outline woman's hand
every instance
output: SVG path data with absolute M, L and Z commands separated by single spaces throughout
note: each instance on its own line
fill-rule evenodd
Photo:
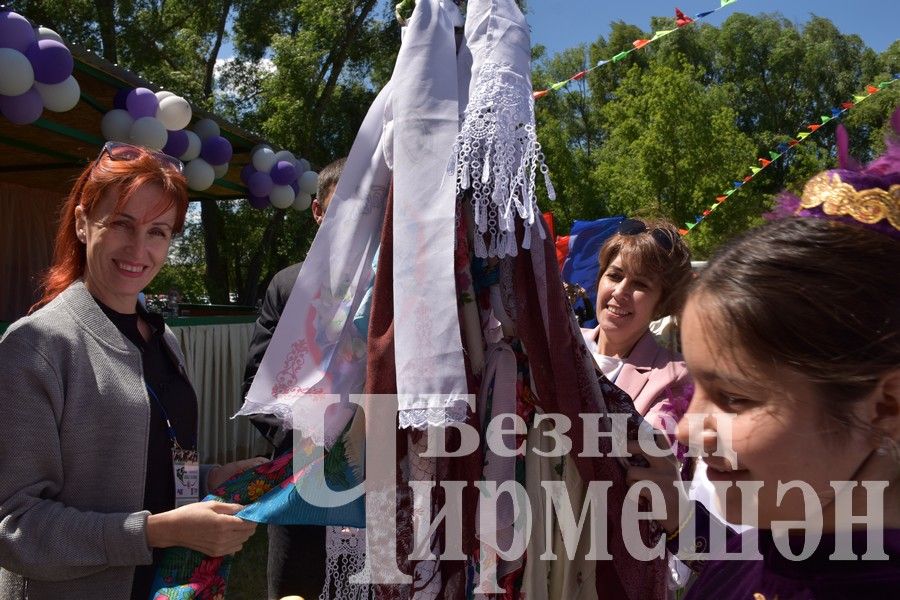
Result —
M 248 469 L 254 468 L 269 461 L 262 457 L 254 457 L 229 463 L 212 468 L 207 475 L 207 490 L 213 490 L 219 487 L 223 483 L 235 475 Z
M 627 469 L 626 480 L 629 486 L 641 481 L 651 481 L 660 489 L 665 500 L 666 518 L 659 522 L 670 535 L 679 529 L 679 506 L 690 501 L 687 495 L 687 486 L 681 479 L 680 475 L 681 465 L 673 454 L 661 457 L 654 456 L 644 453 L 638 441 L 629 441 L 627 447 L 628 453 L 645 457 L 649 467 L 632 466 Z M 658 446 L 662 447 L 663 442 L 668 448 L 668 443 L 663 433 L 658 433 L 655 439 Z M 648 490 L 642 490 L 640 495 L 650 501 L 650 496 Z
M 236 553 L 256 529 L 256 523 L 242 520 L 234 515 L 244 507 L 238 504 L 229 504 L 211 501 L 190 504 L 162 513 L 150 515 L 147 522 L 146 533 L 148 544 L 151 548 L 161 548 L 180 546 L 198 551 L 208 556 L 215 557 Z

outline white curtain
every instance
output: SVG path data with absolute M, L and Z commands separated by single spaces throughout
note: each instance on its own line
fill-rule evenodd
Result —
M 267 452 L 267 443 L 246 417 L 231 418 L 239 409 L 243 401 L 240 391 L 243 374 L 253 329 L 253 323 L 183 326 L 172 328 L 184 352 L 187 370 L 198 396 L 199 410 L 199 448 L 201 460 L 207 463 L 224 463 L 245 458 Z

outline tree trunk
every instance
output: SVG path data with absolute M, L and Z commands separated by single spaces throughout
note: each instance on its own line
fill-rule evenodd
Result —
M 214 200 L 201 200 L 201 219 L 204 235 L 204 243 L 206 262 L 206 286 L 212 303 L 223 304 L 229 303 L 229 285 L 226 258 L 221 249 L 228 242 L 224 238 L 220 209 Z M 228 1 L 223 4 L 216 34 L 216 40 L 207 59 L 203 87 L 205 100 L 211 99 L 214 79 L 214 68 L 224 35 L 227 19 L 232 3 Z
M 240 303 L 246 305 L 255 305 L 259 292 L 264 257 L 275 247 L 274 242 L 283 230 L 283 224 L 285 215 L 284 211 L 276 211 L 267 224 L 260 244 L 256 249 L 247 267 L 246 276 L 240 288 Z
M 97 11 L 97 18 L 102 44 L 103 54 L 103 58 L 112 63 L 117 63 L 117 50 L 115 26 L 115 0 L 95 0 L 95 7 Z
M 204 235 L 204 246 L 206 258 L 206 269 L 205 282 L 212 304 L 229 304 L 228 294 L 229 290 L 228 273 L 225 259 L 220 250 L 219 244 L 222 236 L 222 219 L 215 200 L 205 199 L 201 201 L 201 218 Z

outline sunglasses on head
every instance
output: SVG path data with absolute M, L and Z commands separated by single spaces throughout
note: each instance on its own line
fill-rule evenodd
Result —
M 184 164 L 179 160 L 162 152 L 155 151 L 130 144 L 122 142 L 109 141 L 105 143 L 97 158 L 97 163 L 101 159 L 104 153 L 108 155 L 112 161 L 127 161 L 134 160 L 141 157 L 144 153 L 148 153 L 163 166 L 172 168 L 180 173 L 184 173 Z
M 667 252 L 671 252 L 674 247 L 674 240 L 672 236 L 672 231 L 657 227 L 650 229 L 647 227 L 646 223 L 638 219 L 627 218 L 620 223 L 618 230 L 619 234 L 628 236 L 649 233 L 660 247 Z

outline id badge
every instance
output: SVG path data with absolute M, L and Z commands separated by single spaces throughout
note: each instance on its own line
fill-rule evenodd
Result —
M 198 452 L 194 450 L 188 450 L 177 447 L 172 449 L 173 461 L 173 470 L 175 486 L 175 508 L 199 501 L 199 469 Z

